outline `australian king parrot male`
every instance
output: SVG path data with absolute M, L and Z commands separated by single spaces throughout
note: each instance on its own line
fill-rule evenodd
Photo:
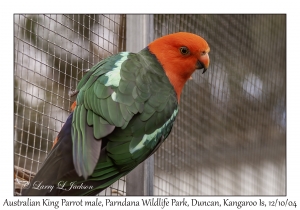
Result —
M 22 195 L 94 195 L 100 192 L 129 172 L 155 152 L 169 135 L 178 112 L 178 107 L 182 90 L 187 81 L 196 69 L 203 69 L 203 73 L 207 70 L 209 63 L 209 44 L 201 37 L 192 33 L 180 32 L 158 38 L 138 53 L 121 52 L 99 62 L 86 73 L 77 86 L 77 97 L 72 107 L 74 108 L 58 135 L 57 142 L 52 149 L 38 172 L 27 188 L 23 190 Z M 69 187 L 75 183 L 78 186 L 93 186 L 86 189 Z

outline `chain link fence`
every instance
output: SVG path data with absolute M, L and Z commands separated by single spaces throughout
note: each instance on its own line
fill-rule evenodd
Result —
M 154 184 L 153 189 L 154 195 L 284 195 L 286 191 L 286 15 L 151 15 L 154 32 L 150 36 L 157 38 L 163 35 L 180 31 L 186 31 L 201 35 L 208 41 L 211 49 L 210 55 L 211 63 L 209 70 L 203 76 L 200 71 L 195 73 L 184 89 L 181 98 L 179 115 L 176 120 L 172 133 L 154 156 Z M 74 90 L 85 71 L 104 58 L 121 51 L 125 51 L 126 15 L 60 15 L 48 14 L 44 15 L 14 14 L 14 121 L 14 150 L 15 180 L 21 181 L 30 179 L 38 170 L 51 148 L 53 141 L 70 113 L 70 107 L 75 98 L 69 97 L 69 91 Z M 100 195 L 126 195 L 126 179 L 122 178 Z M 19 189 L 15 184 L 16 195 Z
M 21 172 L 25 169 L 33 173 L 37 172 L 41 164 L 52 147 L 53 141 L 70 113 L 70 107 L 75 98 L 69 97 L 69 91 L 74 90 L 85 72 L 82 71 L 88 69 L 101 60 L 111 55 L 125 50 L 125 15 L 56 15 L 52 14 L 42 15 L 16 14 L 14 17 L 14 45 L 15 49 L 14 78 L 14 119 L 15 131 L 14 138 L 15 154 L 14 163 L 16 167 L 15 176 L 21 180 L 29 178 Z M 114 184 L 113 188 L 108 190 L 103 194 L 111 194 L 119 190 L 116 194 L 125 194 L 125 178 Z

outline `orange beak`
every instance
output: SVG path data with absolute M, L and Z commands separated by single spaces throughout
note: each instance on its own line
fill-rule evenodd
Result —
M 203 69 L 203 72 L 201 73 L 205 73 L 209 66 L 209 62 L 210 62 L 208 53 L 204 53 L 206 54 L 201 55 L 197 62 L 196 67 L 196 69 Z

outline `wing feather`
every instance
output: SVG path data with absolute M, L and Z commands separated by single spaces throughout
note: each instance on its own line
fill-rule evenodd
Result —
M 84 78 L 79 85 L 77 101 L 77 106 L 74 111 L 74 119 L 75 123 L 72 124 L 74 145 L 73 157 L 75 169 L 79 175 L 83 175 L 85 179 L 89 176 L 101 180 L 108 178 L 109 176 L 114 177 L 119 173 L 128 173 L 131 169 L 150 155 L 152 151 L 167 134 L 164 132 L 169 132 L 175 118 L 173 114 L 178 107 L 176 94 L 163 69 L 154 56 L 146 50 L 138 54 L 120 54 L 111 58 L 91 69 L 88 75 L 89 78 Z M 94 149 L 95 146 L 102 149 Z M 105 153 L 106 157 L 102 157 Z

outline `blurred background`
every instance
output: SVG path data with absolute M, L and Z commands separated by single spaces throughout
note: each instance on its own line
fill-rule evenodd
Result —
M 50 150 L 53 142 L 70 112 L 70 107 L 75 98 L 69 96 L 69 92 L 75 89 L 85 70 L 90 68 L 98 62 L 113 54 L 130 49 L 129 45 L 137 45 L 138 40 L 152 40 L 164 35 L 180 31 L 192 32 L 206 39 L 211 49 L 210 55 L 211 63 L 209 70 L 204 74 L 196 72 L 185 87 L 181 97 L 180 110 L 171 134 L 161 147 L 148 162 L 154 170 L 143 171 L 145 179 L 151 179 L 151 194 L 156 195 L 286 195 L 286 15 L 162 15 L 112 15 L 98 15 L 14 14 L 14 154 L 15 174 L 19 180 L 28 179 L 27 175 L 36 173 Z M 133 179 L 129 176 L 121 179 L 100 195 L 126 195 L 134 194 L 125 184 Z M 143 24 L 147 29 L 147 33 L 141 33 L 142 28 L 132 26 L 132 22 L 143 18 L 148 19 Z

